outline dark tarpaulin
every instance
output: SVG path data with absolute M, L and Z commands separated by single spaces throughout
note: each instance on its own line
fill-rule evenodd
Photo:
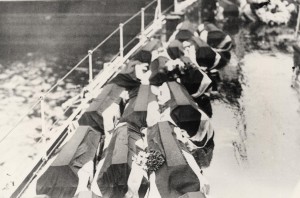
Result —
M 81 117 L 78 121 L 80 125 L 86 125 L 90 126 L 104 134 L 104 126 L 102 113 L 113 103 L 115 103 L 120 106 L 120 111 L 123 111 L 122 106 L 124 106 L 123 103 L 122 99 L 120 96 L 121 94 L 125 89 L 115 84 L 108 84 L 103 87 L 103 88 L 102 92 L 94 99 L 88 108 Z
M 165 163 L 155 172 L 156 178 L 156 183 L 158 190 L 162 197 L 178 197 L 188 192 L 192 192 L 199 191 L 200 185 L 198 178 L 189 166 L 186 161 L 183 155 L 181 150 L 187 150 L 184 145 L 179 142 L 176 138 L 176 136 L 173 132 L 174 126 L 167 122 L 159 122 L 159 123 L 149 128 L 147 134 L 148 145 L 148 149 L 158 151 L 163 155 L 165 159 Z
M 78 183 L 78 178 L 77 173 L 82 166 L 88 162 L 93 161 L 96 155 L 98 144 L 100 140 L 100 133 L 88 126 L 79 126 L 69 141 L 63 146 L 58 155 L 54 161 L 51 165 L 41 176 L 37 181 L 36 191 L 38 195 L 41 194 L 45 194 L 51 197 L 60 198 L 64 198 L 73 197 L 76 191 Z
M 181 128 L 185 130 L 186 130 L 190 137 L 194 136 L 197 132 L 198 131 L 201 120 L 201 115 L 195 102 L 184 87 L 180 84 L 176 82 L 168 82 L 168 84 L 170 91 L 171 95 L 171 99 L 167 102 L 166 106 L 171 108 L 170 115 L 174 122 Z
M 150 64 L 152 59 L 152 51 L 153 51 L 161 47 L 162 45 L 161 41 L 157 39 L 153 39 L 148 42 L 133 56 L 135 60 L 137 60 L 143 63 L 147 63 Z

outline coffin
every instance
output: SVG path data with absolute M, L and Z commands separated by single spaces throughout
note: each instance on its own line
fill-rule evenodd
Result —
M 214 24 L 210 23 L 205 23 L 198 26 L 198 32 L 200 36 L 200 38 L 204 41 L 210 46 L 215 49 L 224 51 L 229 51 L 232 47 L 232 40 L 230 36 L 215 26 Z
M 137 96 L 130 99 L 128 103 L 120 120 L 120 122 L 126 122 L 139 129 L 143 127 L 147 127 L 147 121 L 146 123 L 147 115 L 147 110 L 148 104 L 152 101 L 156 100 L 156 99 L 155 95 L 151 92 L 150 87 L 149 85 L 141 85 L 139 88 L 138 94 Z
M 176 82 L 168 82 L 168 84 L 170 91 L 171 95 L 171 99 L 169 100 L 165 106 L 170 108 L 170 116 L 175 123 L 181 128 L 187 131 L 187 133 L 191 136 L 195 135 L 197 133 L 201 120 L 201 113 L 200 113 L 196 104 L 185 88 L 180 84 Z
M 153 39 L 148 42 L 140 49 L 134 57 L 134 59 L 139 61 L 143 63 L 147 63 L 150 64 L 152 59 L 152 51 L 153 51 L 157 49 L 162 46 L 162 44 L 160 40 L 156 39 Z
M 92 128 L 88 126 L 79 126 L 70 140 L 64 145 L 56 158 L 49 168 L 45 171 L 37 181 L 36 191 L 38 195 L 43 194 L 50 196 L 50 197 L 61 198 L 73 197 L 76 191 L 79 181 L 78 175 L 77 174 L 80 169 L 87 163 L 94 160 L 100 139 L 100 133 Z

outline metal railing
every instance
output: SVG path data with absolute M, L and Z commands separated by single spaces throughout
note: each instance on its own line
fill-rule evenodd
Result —
M 100 93 L 100 89 L 118 70 L 125 61 L 139 48 L 146 42 L 147 38 L 152 36 L 157 30 L 161 28 L 164 18 L 161 8 L 161 0 L 154 0 L 123 23 L 119 24 L 119 27 L 116 29 L 94 48 L 88 51 L 87 55 L 82 58 L 77 64 L 51 87 L 48 91 L 44 93 L 16 123 L 12 128 L 5 133 L 0 140 L 0 144 L 7 139 L 7 137 L 16 132 L 16 128 L 23 122 L 25 118 L 40 107 L 41 125 L 41 137 L 36 144 L 45 144 L 45 139 L 48 132 L 51 136 L 51 137 L 44 149 L 34 162 L 37 169 L 32 172 L 32 166 L 27 170 L 21 170 L 24 172 L 31 172 L 33 174 L 28 179 L 28 175 L 20 177 L 18 181 L 13 180 L 14 186 L 9 190 L 12 197 L 20 197 L 21 195 L 31 182 L 36 176 L 38 171 L 46 162 L 56 149 L 70 132 L 69 127 L 80 114 L 85 109 L 91 98 L 85 96 L 85 91 L 97 95 Z M 71 115 L 63 119 L 56 119 L 49 127 L 47 123 L 46 108 L 47 97 L 60 86 L 63 82 L 67 78 L 85 62 L 87 62 L 88 66 L 88 85 L 80 92 L 73 96 L 73 101 L 63 110 L 64 114 L 72 108 Z M 116 38 L 119 37 L 119 51 L 113 56 L 109 62 L 109 67 L 102 69 L 95 77 L 93 73 L 94 66 L 93 61 L 95 52 L 105 45 L 111 38 Z M 130 41 L 126 42 L 124 39 L 124 31 L 130 23 L 135 20 L 140 20 L 140 31 Z M 179 11 L 177 0 L 174 0 L 175 11 Z M 79 104 L 76 106 L 72 106 L 73 102 L 78 100 Z M 133 46 L 132 45 L 133 41 L 139 42 Z M 25 179 L 27 180 L 24 185 L 20 188 Z M 151 18 L 151 23 L 147 19 Z

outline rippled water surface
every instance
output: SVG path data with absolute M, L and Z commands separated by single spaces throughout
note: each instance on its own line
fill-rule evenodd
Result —
M 215 141 L 216 145 L 213 159 L 210 167 L 205 172 L 211 183 L 211 192 L 214 197 L 234 198 L 243 197 L 283 198 L 291 196 L 300 178 L 299 160 L 300 142 L 300 128 L 299 99 L 298 88 L 291 88 L 292 64 L 292 55 L 288 39 L 291 33 L 269 28 L 262 27 L 258 32 L 249 32 L 247 28 L 240 30 L 240 35 L 235 36 L 237 44 L 236 52 L 237 56 L 239 76 L 238 80 L 242 89 L 241 95 L 235 90 L 239 85 L 226 90 L 227 96 L 234 96 L 232 102 L 215 100 L 213 106 L 214 115 L 213 120 L 216 132 Z M 227 69 L 235 67 L 232 62 Z M 272 31 L 272 36 L 268 33 Z M 278 35 L 274 34 L 279 31 Z

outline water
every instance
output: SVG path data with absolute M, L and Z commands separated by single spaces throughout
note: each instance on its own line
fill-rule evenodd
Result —
M 213 109 L 214 113 L 213 122 L 216 130 L 215 141 L 216 145 L 211 166 L 204 171 L 211 184 L 211 192 L 213 197 L 235 198 L 242 197 L 285 198 L 291 196 L 300 178 L 299 161 L 300 137 L 299 133 L 300 129 L 299 98 L 297 90 L 291 88 L 292 64 L 292 54 L 290 50 L 291 33 L 288 27 L 285 32 L 281 29 L 262 27 L 260 31 L 254 32 L 245 27 L 235 36 L 237 44 L 236 52 L 238 64 L 236 69 L 240 73 L 238 81 L 242 89 L 242 93 L 228 88 L 222 100 L 213 101 Z M 235 67 L 232 62 L 227 69 Z M 236 78 L 232 78 L 232 80 L 236 82 Z M 229 95 L 232 99 L 226 99 Z

